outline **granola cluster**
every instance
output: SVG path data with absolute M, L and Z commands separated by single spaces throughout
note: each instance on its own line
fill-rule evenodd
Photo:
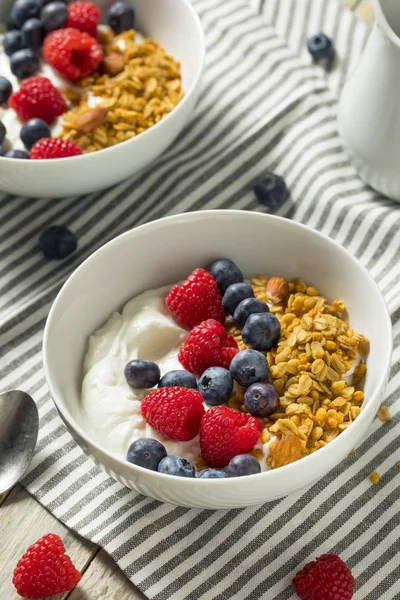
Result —
M 180 64 L 155 42 L 149 38 L 139 43 L 135 41 L 135 31 L 131 30 L 116 36 L 111 29 L 104 29 L 98 34 L 104 53 L 104 57 L 101 71 L 79 82 L 80 90 L 69 88 L 65 94 L 72 106 L 71 110 L 63 115 L 64 122 L 58 137 L 76 142 L 84 151 L 89 152 L 100 150 L 130 139 L 150 128 L 166 116 L 180 101 L 184 95 L 181 83 Z M 100 100 L 94 107 L 89 104 L 91 94 Z
M 351 424 L 360 412 L 364 394 L 360 388 L 366 372 L 365 359 L 369 349 L 369 343 L 366 337 L 353 331 L 345 320 L 346 311 L 342 301 L 336 300 L 331 304 L 312 287 L 306 285 L 304 281 L 296 279 L 289 283 L 282 278 L 274 278 L 273 287 L 275 294 L 269 292 L 268 280 L 260 275 L 250 281 L 256 297 L 270 304 L 270 310 L 280 320 L 281 332 L 277 347 L 265 353 L 270 367 L 271 381 L 280 395 L 280 410 L 265 420 L 261 439 L 262 443 L 267 443 L 273 434 L 279 441 L 270 445 L 271 455 L 268 459 L 269 465 L 274 468 L 287 464 L 319 449 L 334 439 Z M 244 389 L 238 389 L 229 401 L 230 407 L 246 411 L 243 402 Z M 227 329 L 236 339 L 241 350 L 246 348 L 237 324 L 231 323 Z M 258 458 L 261 451 L 257 449 L 252 453 Z

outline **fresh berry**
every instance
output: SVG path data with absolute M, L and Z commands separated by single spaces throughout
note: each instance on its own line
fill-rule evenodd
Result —
M 82 155 L 82 150 L 75 142 L 68 140 L 64 140 L 56 138 L 43 138 L 34 144 L 31 151 L 31 158 L 34 160 L 66 158 Z
M 42 8 L 48 4 L 51 3 L 52 3 L 56 0 L 38 0 L 40 7 L 41 8 Z M 59 1 L 65 3 L 63 4 L 68 4 L 70 0 L 59 0 Z
M 295 591 L 301 600 L 350 600 L 353 596 L 355 585 L 355 581 L 349 568 L 337 555 L 331 554 L 326 554 L 317 558 L 316 560 L 309 563 L 301 570 L 297 573 L 292 582 Z
M 208 368 L 212 366 L 219 366 L 228 369 L 232 359 L 238 352 L 237 344 L 233 337 L 227 334 L 223 326 L 217 321 L 213 319 L 208 319 L 196 327 L 193 328 L 180 350 L 178 357 L 179 361 L 185 369 L 195 374 L 201 374 Z
M 119 34 L 119 33 L 133 29 L 134 25 L 134 17 L 135 17 L 133 8 L 130 2 L 124 1 L 119 0 L 111 5 L 108 11 L 107 20 L 108 25 L 113 29 L 115 33 Z
M 195 470 L 193 466 L 186 460 L 178 456 L 171 455 L 166 457 L 161 460 L 158 466 L 158 472 L 170 475 L 173 475 L 183 477 L 195 477 Z
M 231 459 L 238 454 L 243 454 L 251 451 L 259 440 L 261 429 L 260 422 L 255 418 L 243 412 L 223 406 L 217 406 L 208 410 L 202 419 L 200 431 L 200 438 L 201 456 L 210 467 L 222 468 L 228 465 Z
M 333 51 L 334 51 L 332 42 L 325 34 L 321 33 L 309 38 L 307 44 L 307 48 L 314 60 L 317 60 L 329 58 L 333 55 Z
M 273 210 L 277 210 L 285 203 L 288 198 L 288 192 L 285 181 L 281 176 L 271 172 L 266 172 L 260 179 L 256 181 L 253 188 L 257 199 L 261 203 Z
M 228 474 L 224 471 L 220 469 L 204 469 L 198 473 L 197 478 L 210 479 L 228 478 Z
M 157 431 L 161 433 L 170 439 L 185 441 L 193 439 L 197 434 L 200 427 L 200 423 L 205 411 L 204 408 L 202 395 L 196 390 L 178 387 L 164 387 L 151 392 L 143 400 L 141 406 L 141 412 L 147 423 Z
M 151 361 L 136 359 L 138 360 L 133 360 L 128 363 L 125 368 L 124 373 L 127 383 L 133 387 L 138 388 L 151 388 L 158 384 L 160 377 L 160 370 L 157 364 Z
M 180 285 L 175 285 L 170 291 L 166 299 L 166 305 L 178 321 L 190 328 L 195 326 L 208 319 L 214 319 L 222 323 L 225 321 L 225 314 L 222 306 L 221 297 L 215 280 L 208 272 L 203 269 L 195 269 L 189 277 Z
M 45 60 L 54 68 L 71 81 L 77 81 L 95 72 L 101 64 L 103 56 L 103 52 L 101 47 L 93 37 L 72 27 L 51 32 L 46 38 L 43 47 L 43 55 Z
M 243 350 L 237 354 L 233 359 L 230 366 L 230 372 L 234 380 L 241 385 L 245 387 L 248 387 L 255 383 L 268 381 L 269 371 L 268 363 L 265 357 L 262 353 L 255 350 Z
M 100 18 L 100 11 L 98 7 L 91 2 L 85 1 L 74 1 L 68 7 L 69 18 L 65 27 L 71 27 L 87 33 L 97 39 L 97 29 Z
M 62 259 L 66 257 L 76 250 L 77 246 L 77 238 L 70 230 L 63 226 L 54 225 L 42 232 L 39 239 L 39 246 L 45 256 L 50 259 Z
M 237 477 L 250 475 L 257 474 L 261 472 L 261 467 L 259 461 L 254 457 L 248 454 L 241 454 L 233 457 L 229 462 L 227 471 L 228 477 Z
M 242 331 L 242 338 L 246 345 L 257 350 L 264 351 L 268 351 L 277 344 L 280 334 L 280 325 L 279 321 L 275 315 L 271 313 L 265 313 L 263 314 L 253 314 L 248 317 Z
M 240 302 L 234 312 L 233 317 L 236 322 L 243 328 L 246 322 L 248 317 L 252 314 L 263 313 L 269 312 L 269 308 L 267 304 L 259 299 L 253 298 L 246 298 Z
M 4 157 L 6 153 L 6 150 L 2 147 L 0 145 L 0 157 Z
M 30 78 L 22 82 L 19 91 L 12 94 L 9 100 L 9 106 L 14 109 L 22 121 L 27 121 L 33 118 L 40 118 L 50 125 L 59 116 L 67 110 L 67 105 L 60 92 L 46 77 L 39 76 Z
M 193 374 L 187 371 L 183 370 L 173 370 L 166 373 L 160 380 L 158 386 L 159 388 L 168 387 L 182 387 L 186 388 L 197 389 L 197 381 Z
M 206 404 L 215 406 L 226 403 L 232 394 L 233 388 L 233 380 L 230 372 L 226 369 L 219 367 L 209 367 L 201 376 L 198 383 L 198 388 L 203 397 Z
M 208 270 L 213 277 L 216 281 L 221 294 L 222 295 L 224 294 L 228 286 L 234 283 L 238 283 L 243 282 L 243 275 L 241 271 L 234 262 L 228 259 L 220 259 L 213 262 Z
M 34 51 L 36 51 L 40 49 L 42 45 L 44 37 L 44 32 L 41 21 L 38 19 L 28 19 L 24 24 L 21 30 L 23 41 L 24 47 L 27 47 Z
M 236 283 L 229 285 L 225 292 L 222 299 L 222 305 L 230 314 L 234 314 L 236 308 L 244 299 L 254 297 L 254 292 L 252 288 L 249 284 L 245 283 Z
M 58 1 L 51 2 L 45 5 L 42 9 L 40 14 L 40 18 L 43 28 L 48 32 L 64 28 L 68 20 L 68 7 L 64 2 Z
M 23 150 L 14 149 L 8 151 L 4 153 L 4 157 L 8 158 L 19 159 L 30 159 L 30 154 L 27 152 Z
M 0 145 L 2 144 L 6 136 L 7 130 L 6 132 L 6 128 L 3 122 L 1 120 L 0 123 Z
M 244 395 L 244 404 L 248 412 L 254 416 L 262 418 L 266 417 L 274 413 L 279 412 L 279 407 L 280 403 L 279 399 L 279 395 L 275 387 L 269 383 L 256 383 L 248 387 Z
M 34 118 L 29 120 L 22 126 L 20 134 L 21 139 L 27 149 L 30 150 L 35 143 L 39 140 L 43 138 L 47 138 L 51 137 L 50 129 L 47 123 L 41 119 Z
M 22 32 L 18 30 L 12 30 L 7 32 L 4 36 L 3 41 L 3 45 L 5 53 L 9 56 L 22 49 L 26 47 L 24 43 Z
M 15 30 L 19 29 L 19 26 L 12 16 L 10 14 L 6 22 L 6 27 L 7 31 Z
M 3 104 L 7 102 L 12 93 L 12 86 L 9 80 L 2 76 L 0 76 L 0 104 Z
M 16 77 L 20 79 L 24 79 L 29 78 L 36 74 L 40 67 L 39 59 L 38 58 L 31 49 L 23 49 L 12 54 L 10 61 L 10 68 L 12 72 Z
M 40 6 L 38 0 L 16 0 L 13 5 L 10 15 L 12 21 L 16 24 L 18 28 L 21 28 L 24 23 L 29 19 L 34 18 L 38 18 L 40 11 Z
M 142 438 L 133 442 L 129 447 L 127 454 L 127 461 L 133 464 L 155 471 L 157 471 L 160 461 L 167 456 L 167 452 L 164 446 L 158 441 L 152 438 Z
M 18 562 L 13 575 L 13 583 L 19 595 L 28 598 L 41 598 L 69 591 L 81 580 L 81 574 L 74 566 L 70 558 L 65 552 L 65 547 L 60 537 L 55 534 L 47 534 L 29 547 Z

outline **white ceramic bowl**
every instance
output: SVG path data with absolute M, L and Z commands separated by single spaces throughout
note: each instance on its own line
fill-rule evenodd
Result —
M 156 41 L 181 62 L 182 72 L 182 80 L 185 96 L 169 115 L 156 125 L 130 140 L 104 150 L 76 157 L 54 160 L 30 161 L 0 157 L 0 190 L 13 194 L 38 197 L 59 197 L 90 192 L 112 185 L 136 173 L 149 164 L 170 145 L 190 119 L 199 93 L 199 82 L 203 66 L 205 53 L 204 37 L 200 21 L 189 0 L 131 0 L 136 12 L 136 28 Z M 13 0 L 0 0 L 0 22 L 6 19 Z M 94 0 L 102 9 L 103 13 L 112 0 Z
M 382 399 L 389 372 L 392 342 L 391 323 L 385 303 L 377 286 L 365 269 L 339 245 L 315 231 L 289 220 L 253 212 L 216 210 L 190 213 L 166 218 L 138 227 L 118 237 L 98 250 L 77 269 L 62 288 L 52 307 L 45 328 L 43 349 L 45 373 L 56 407 L 73 436 L 89 455 L 113 477 L 128 487 L 159 500 L 187 506 L 213 509 L 239 507 L 257 504 L 284 496 L 316 481 L 344 459 L 365 434 L 375 415 Z M 330 299 L 343 299 L 347 305 L 352 328 L 368 337 L 371 343 L 365 387 L 366 399 L 359 416 L 351 426 L 327 446 L 295 463 L 272 471 L 237 479 L 209 480 L 188 479 L 165 475 L 138 467 L 115 457 L 90 438 L 85 429 L 80 403 L 81 371 L 88 336 L 106 321 L 114 310 L 119 309 L 131 298 L 144 291 L 184 279 L 194 268 L 207 265 L 217 257 L 228 257 L 237 263 L 247 278 L 261 272 L 267 276 L 302 277 Z

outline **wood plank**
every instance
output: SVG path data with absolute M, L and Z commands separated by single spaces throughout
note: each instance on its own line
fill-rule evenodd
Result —
M 68 600 L 146 600 L 146 598 L 126 577 L 113 560 L 102 550 L 100 550 L 88 567 L 83 576 L 81 581 L 78 585 L 68 596 Z
M 63 539 L 67 552 L 77 568 L 81 571 L 85 569 L 93 557 L 97 553 L 98 547 L 69 530 L 47 511 L 18 484 L 8 496 L 0 508 L 0 529 L 1 533 L 0 556 L 0 598 L 6 600 L 21 600 L 20 596 L 16 594 L 12 581 L 13 572 L 16 564 L 28 546 L 47 533 L 56 533 Z M 68 594 L 57 595 L 57 600 L 64 600 Z

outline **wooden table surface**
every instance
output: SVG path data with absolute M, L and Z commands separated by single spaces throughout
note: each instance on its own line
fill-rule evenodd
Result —
M 82 572 L 82 581 L 72 592 L 57 596 L 57 600 L 117 600 L 146 600 L 145 596 L 130 582 L 104 551 L 94 544 L 85 540 L 67 528 L 58 521 L 18 484 L 11 492 L 0 498 L 0 530 L 1 534 L 0 555 L 0 600 L 16 600 L 21 597 L 16 594 L 12 582 L 12 573 L 18 560 L 29 545 L 48 532 L 59 534 L 64 541 L 67 551 L 75 565 Z M 357 16 L 371 25 L 373 21 L 373 14 L 369 0 L 341 0 L 342 4 L 351 8 Z

